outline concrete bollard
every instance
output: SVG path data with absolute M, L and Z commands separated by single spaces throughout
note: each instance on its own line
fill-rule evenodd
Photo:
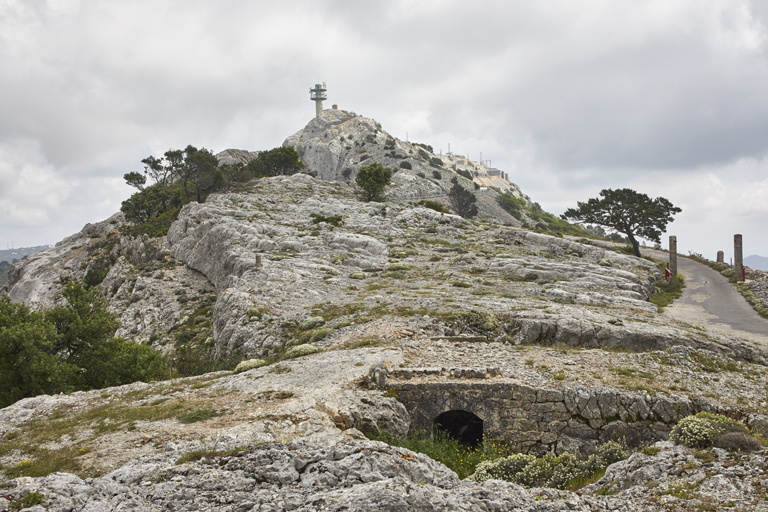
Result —
M 258 268 L 262 268 L 262 258 L 261 254 L 255 254 L 255 267 Z
M 722 251 L 718 251 L 717 254 L 717 258 L 716 262 L 719 263 L 724 263 L 724 252 Z
M 734 234 L 734 264 L 735 276 L 736 282 L 743 282 L 743 255 L 742 234 Z
M 677 274 L 677 241 L 676 236 L 672 235 L 673 236 L 669 236 L 669 267 L 672 278 Z

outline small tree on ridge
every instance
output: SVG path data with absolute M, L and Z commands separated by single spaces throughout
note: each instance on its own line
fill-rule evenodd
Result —
M 384 189 L 390 184 L 392 175 L 391 169 L 385 167 L 379 163 L 374 163 L 359 169 L 355 179 L 356 184 L 361 190 L 361 198 L 366 201 L 372 201 L 381 199 Z
M 682 209 L 674 206 L 670 201 L 662 197 L 652 199 L 647 195 L 626 188 L 617 190 L 605 189 L 600 192 L 602 199 L 592 198 L 585 203 L 577 202 L 578 208 L 571 208 L 565 211 L 561 217 L 563 220 L 573 219 L 583 223 L 595 224 L 609 228 L 626 235 L 632 246 L 635 256 L 640 256 L 639 244 L 635 237 L 638 236 L 659 243 L 662 232 L 666 231 L 667 224 L 673 221 L 673 214 L 680 213 Z
M 476 196 L 471 192 L 466 190 L 457 183 L 455 183 L 448 194 L 448 199 L 453 210 L 462 217 L 467 218 L 475 217 L 478 213 L 478 210 L 476 204 Z

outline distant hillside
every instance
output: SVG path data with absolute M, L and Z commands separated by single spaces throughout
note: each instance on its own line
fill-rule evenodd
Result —
M 761 256 L 757 255 L 752 255 L 744 258 L 744 264 L 750 268 L 758 270 L 768 271 L 768 257 Z
M 11 264 L 14 260 L 19 260 L 26 256 L 42 251 L 51 247 L 50 245 L 43 245 L 43 246 L 9 249 L 4 250 L 0 250 L 0 261 L 6 261 Z
M 11 266 L 11 264 L 5 261 L 0 261 L 0 288 L 8 284 L 8 272 Z

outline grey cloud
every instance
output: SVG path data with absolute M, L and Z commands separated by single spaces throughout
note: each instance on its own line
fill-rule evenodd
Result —
M 764 180 L 768 147 L 768 63 L 767 8 L 764 2 L 740 0 L 613 2 L 575 5 L 571 2 L 351 1 L 160 1 L 116 2 L 93 0 L 78 2 L 6 2 L 0 9 L 0 67 L 14 71 L 0 75 L 0 146 L 19 140 L 35 141 L 26 158 L 50 170 L 51 179 L 77 184 L 79 197 L 104 197 L 98 212 L 103 218 L 115 211 L 131 190 L 107 181 L 141 168 L 140 158 L 190 144 L 215 150 L 231 147 L 269 149 L 306 124 L 314 112 L 307 90 L 318 78 L 329 84 L 329 102 L 379 120 L 392 134 L 417 140 L 479 158 L 480 151 L 513 177 L 533 199 L 556 212 L 595 194 L 602 188 L 628 186 L 653 190 L 660 179 L 681 183 L 709 172 L 719 176 L 738 172 L 742 184 Z M 62 226 L 50 243 L 96 218 L 63 193 L 58 206 L 36 195 L 22 180 L 23 158 L 6 159 L 0 154 L 3 183 L 16 184 L 17 195 Z M 672 202 L 696 202 L 682 190 L 670 190 Z M 3 185 L 0 207 L 14 199 Z M 732 166 L 743 159 L 754 159 L 755 166 Z M 39 225 L 33 228 L 52 236 L 55 230 Z M 755 224 L 760 212 L 745 217 Z

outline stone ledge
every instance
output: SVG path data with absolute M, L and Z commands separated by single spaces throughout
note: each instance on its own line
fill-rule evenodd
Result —
M 428 338 L 432 341 L 439 341 L 441 340 L 451 342 L 478 342 L 487 343 L 489 339 L 485 336 L 436 336 Z
M 501 368 L 407 368 L 405 369 L 395 369 L 383 370 L 387 379 L 409 380 L 413 378 L 420 378 L 433 376 L 454 379 L 487 379 L 502 376 Z

